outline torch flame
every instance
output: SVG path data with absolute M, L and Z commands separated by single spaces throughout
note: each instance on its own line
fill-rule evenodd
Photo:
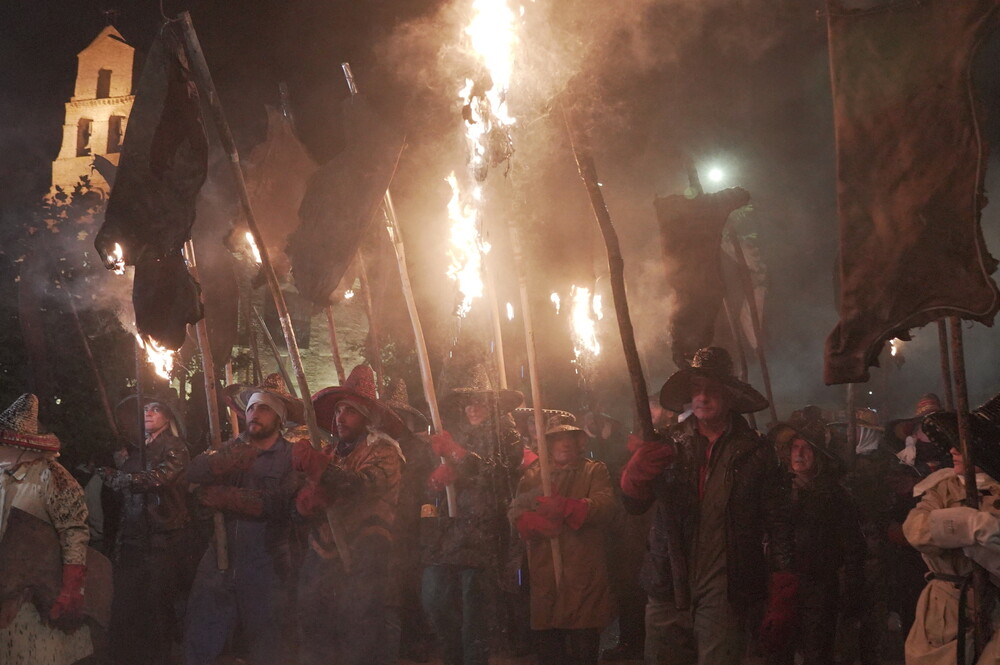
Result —
M 245 236 L 249 245 L 254 260 L 258 265 L 262 264 L 262 260 L 260 252 L 256 243 L 253 235 L 250 231 L 246 231 Z
M 123 275 L 125 271 L 125 262 L 123 254 L 123 249 L 119 243 L 115 243 L 113 252 L 108 256 L 111 261 L 111 268 L 115 275 Z
M 889 341 L 890 347 L 890 353 L 891 357 L 896 357 L 900 352 L 904 341 L 894 338 Z
M 150 337 L 144 338 L 138 334 L 135 334 L 136 340 L 140 347 L 144 349 L 148 362 L 154 367 L 156 374 L 165 379 L 170 379 L 170 374 L 173 368 L 174 362 L 174 351 L 167 349 Z
M 571 289 L 571 330 L 574 343 L 574 351 L 578 360 L 587 353 L 592 357 L 600 354 L 601 347 L 596 334 L 596 323 L 591 314 L 594 309 L 590 289 L 583 287 L 578 287 L 574 285 Z
M 510 302 L 506 302 L 506 309 L 507 317 L 509 321 L 513 321 L 514 317 L 514 310 L 513 306 Z
M 468 313 L 474 300 L 483 296 L 484 286 L 482 277 L 483 255 L 489 251 L 489 245 L 481 240 L 477 226 L 477 212 L 475 208 L 462 202 L 457 178 L 453 171 L 446 179 L 453 193 L 448 205 L 448 214 L 451 221 L 449 254 L 451 261 L 446 274 L 457 283 L 462 300 L 457 309 L 457 315 L 462 318 Z
M 344 296 L 344 300 L 348 300 L 352 299 L 355 295 L 355 293 L 353 289 L 349 289 L 345 291 Z
M 603 311 L 602 296 L 598 294 L 593 295 L 593 310 L 596 317 L 598 321 L 603 320 L 604 315 Z
M 557 316 L 560 312 L 561 306 L 561 298 L 557 292 L 550 293 L 550 300 L 553 304 L 556 310 Z

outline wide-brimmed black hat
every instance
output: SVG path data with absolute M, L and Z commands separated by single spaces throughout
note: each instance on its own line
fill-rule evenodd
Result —
M 812 448 L 832 461 L 838 461 L 837 455 L 831 450 L 834 436 L 830 428 L 815 411 L 803 410 L 794 413 L 787 421 L 776 424 L 769 430 L 767 436 L 783 459 L 790 451 L 791 443 L 796 439 L 801 439 L 807 442 Z
M 400 378 L 396 378 L 391 380 L 386 392 L 383 402 L 401 417 L 405 414 L 415 419 L 415 425 L 421 429 L 426 429 L 428 422 L 426 416 L 420 411 L 411 405 L 409 399 L 407 386 L 404 380 Z
M 305 420 L 304 411 L 304 406 L 301 400 L 292 395 L 280 373 L 271 373 L 265 377 L 260 386 L 245 384 L 232 384 L 223 388 L 223 401 L 236 412 L 241 422 L 245 422 L 245 417 L 247 405 L 253 394 L 257 392 L 266 392 L 278 398 L 286 406 L 286 423 L 303 424 Z
M 365 407 L 371 416 L 371 425 L 394 438 L 398 437 L 405 429 L 405 425 L 398 415 L 384 403 L 378 400 L 376 391 L 374 373 L 369 365 L 358 365 L 351 372 L 342 386 L 336 386 L 325 388 L 314 394 L 312 398 L 318 425 L 330 431 L 334 431 L 334 421 L 338 404 L 345 400 L 351 400 Z
M 660 390 L 660 404 L 665 408 L 675 412 L 682 412 L 686 404 L 690 403 L 692 395 L 692 380 L 696 377 L 704 377 L 718 380 L 729 393 L 733 401 L 732 408 L 739 413 L 752 413 L 760 411 L 770 406 L 768 400 L 748 383 L 742 381 L 734 375 L 732 356 L 722 347 L 707 347 L 696 351 L 689 367 L 682 368 L 669 377 Z
M 509 413 L 523 402 L 523 394 L 519 391 L 507 389 L 494 389 L 485 365 L 477 364 L 471 367 L 461 386 L 452 388 L 441 401 L 441 409 L 458 409 L 475 399 L 490 401 L 496 398 L 498 409 L 501 414 Z
M 992 478 L 1000 478 L 1000 393 L 986 403 L 969 414 L 969 444 L 975 465 L 981 468 Z M 942 455 L 947 455 L 952 448 L 961 450 L 958 428 L 957 413 L 950 411 L 940 411 L 926 416 L 923 421 L 922 428 L 927 437 L 936 445 Z
M 933 413 L 944 411 L 939 397 L 931 392 L 921 397 L 916 406 L 912 417 L 893 420 L 888 422 L 886 426 L 885 442 L 887 447 L 894 452 L 898 452 L 903 449 L 907 438 L 915 433 L 922 423 L 925 417 Z
M 117 403 L 114 409 L 114 415 L 119 434 L 129 442 L 136 442 L 140 436 L 136 403 L 137 395 L 130 394 Z M 186 434 L 183 420 L 180 416 L 180 412 L 175 403 L 165 398 L 144 394 L 141 401 L 143 408 L 152 403 L 157 403 L 166 409 L 168 419 L 174 424 L 178 436 L 184 438 Z

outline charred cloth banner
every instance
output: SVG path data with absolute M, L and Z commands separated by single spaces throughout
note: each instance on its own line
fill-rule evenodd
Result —
M 109 200 L 104 223 L 94 243 L 105 262 L 117 243 L 123 247 L 125 262 L 136 266 L 133 293 L 136 321 L 140 334 L 151 336 L 167 348 L 178 349 L 184 342 L 186 324 L 198 321 L 202 315 L 198 286 L 188 273 L 181 255 L 183 243 L 190 237 L 195 217 L 195 200 L 207 174 L 207 139 L 201 117 L 198 92 L 191 78 L 186 56 L 174 23 L 167 23 L 151 47 L 137 87 L 123 146 L 120 164 Z
M 987 147 L 980 133 L 979 110 L 969 71 L 979 44 L 998 24 L 998 4 L 993 0 L 925 0 L 921 2 L 888 2 L 875 8 L 849 10 L 838 2 L 829 2 L 829 38 L 837 159 L 837 189 L 840 231 L 839 300 L 840 322 L 827 339 L 825 353 L 825 382 L 831 384 L 866 381 L 884 343 L 894 337 L 906 337 L 908 330 L 951 314 L 991 325 L 1000 301 L 992 275 L 998 265 L 985 247 L 980 226 Z
M 722 271 L 722 232 L 730 213 L 750 202 L 750 193 L 741 188 L 732 188 L 709 194 L 700 194 L 694 198 L 678 195 L 657 198 L 654 203 L 658 220 L 667 285 L 675 293 L 676 305 L 668 325 L 672 340 L 672 357 L 677 367 L 687 367 L 696 350 L 712 344 L 716 323 L 725 293 Z

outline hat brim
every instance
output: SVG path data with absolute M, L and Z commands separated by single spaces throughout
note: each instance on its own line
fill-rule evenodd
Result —
M 317 424 L 328 431 L 335 432 L 334 421 L 337 405 L 345 399 L 355 400 L 365 405 L 380 420 L 376 424 L 377 428 L 394 438 L 398 437 L 406 428 L 402 420 L 390 407 L 383 403 L 341 386 L 334 386 L 318 391 L 312 398 L 313 405 L 317 420 Z
M 245 416 L 247 405 L 253 394 L 259 392 L 265 392 L 281 400 L 286 408 L 285 423 L 305 424 L 304 406 L 300 400 L 268 389 L 240 384 L 234 384 L 223 389 L 225 403 L 238 412 L 241 419 L 245 421 Z
M 828 450 L 826 446 L 819 443 L 817 441 L 789 423 L 778 423 L 768 431 L 767 437 L 778 450 L 786 446 L 790 446 L 795 439 L 801 439 L 805 441 L 816 451 L 822 454 L 831 461 L 839 461 L 832 451 Z
M 409 404 L 395 401 L 386 401 L 385 404 L 397 414 L 403 420 L 405 414 L 415 419 L 415 424 L 421 429 L 425 429 L 429 424 L 426 416 L 420 411 Z
M 884 444 L 894 453 L 899 453 L 905 446 L 906 438 L 913 434 L 923 421 L 923 417 L 913 417 L 911 418 L 899 419 L 887 422 L 885 428 Z
M 985 418 L 973 412 L 969 417 L 970 429 L 969 446 L 971 450 L 974 463 L 994 479 L 1000 477 L 1000 446 L 996 443 L 1000 437 L 1000 430 Z M 922 424 L 923 430 L 932 443 L 936 445 L 941 456 L 948 456 L 952 448 L 961 450 L 956 412 L 942 411 L 925 416 Z
M 140 435 L 137 419 L 136 404 L 137 395 L 131 394 L 120 400 L 114 409 L 114 417 L 120 435 L 128 441 L 136 441 Z M 164 398 L 143 394 L 142 399 L 143 407 L 154 402 L 161 404 L 168 409 L 170 420 L 174 423 L 181 438 L 186 438 L 186 432 L 185 425 L 174 404 Z
M 61 447 L 61 443 L 56 435 L 51 433 L 39 434 L 26 434 L 17 432 L 12 430 L 0 429 L 0 445 L 9 446 L 25 450 L 34 451 L 59 453 Z
M 546 440 L 548 441 L 553 437 L 559 434 L 567 433 L 576 434 L 582 438 L 589 438 L 589 436 L 585 430 L 574 425 L 566 424 L 560 424 L 547 430 L 545 434 Z
M 575 424 L 577 420 L 575 415 L 570 412 L 556 409 L 542 409 L 543 416 L 547 423 L 554 418 L 558 418 L 566 422 L 559 424 Z M 524 426 L 529 422 L 533 420 L 535 410 L 531 407 L 518 407 L 513 410 L 512 414 L 518 426 Z
M 696 377 L 703 377 L 715 379 L 723 385 L 729 393 L 733 401 L 732 409 L 742 414 L 753 413 L 766 409 L 769 405 L 769 401 L 764 396 L 751 386 L 735 377 L 702 370 L 695 368 L 688 367 L 679 370 L 669 377 L 661 388 L 659 397 L 661 406 L 675 412 L 682 412 L 686 404 L 690 403 L 692 395 L 692 380 Z
M 502 389 L 494 391 L 485 391 L 477 389 L 457 388 L 451 390 L 441 401 L 441 406 L 446 409 L 461 408 L 464 402 L 474 397 L 487 400 L 496 398 L 498 402 L 498 410 L 503 414 L 509 413 L 522 404 L 524 400 L 523 392 L 507 389 Z

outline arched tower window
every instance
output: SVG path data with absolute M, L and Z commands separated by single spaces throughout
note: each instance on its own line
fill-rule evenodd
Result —
M 111 80 L 112 71 L 108 69 L 100 69 L 98 72 L 96 98 L 107 98 L 110 96 Z
M 77 149 L 76 156 L 89 156 L 91 153 L 90 142 L 92 131 L 92 119 L 80 118 L 78 124 Z

